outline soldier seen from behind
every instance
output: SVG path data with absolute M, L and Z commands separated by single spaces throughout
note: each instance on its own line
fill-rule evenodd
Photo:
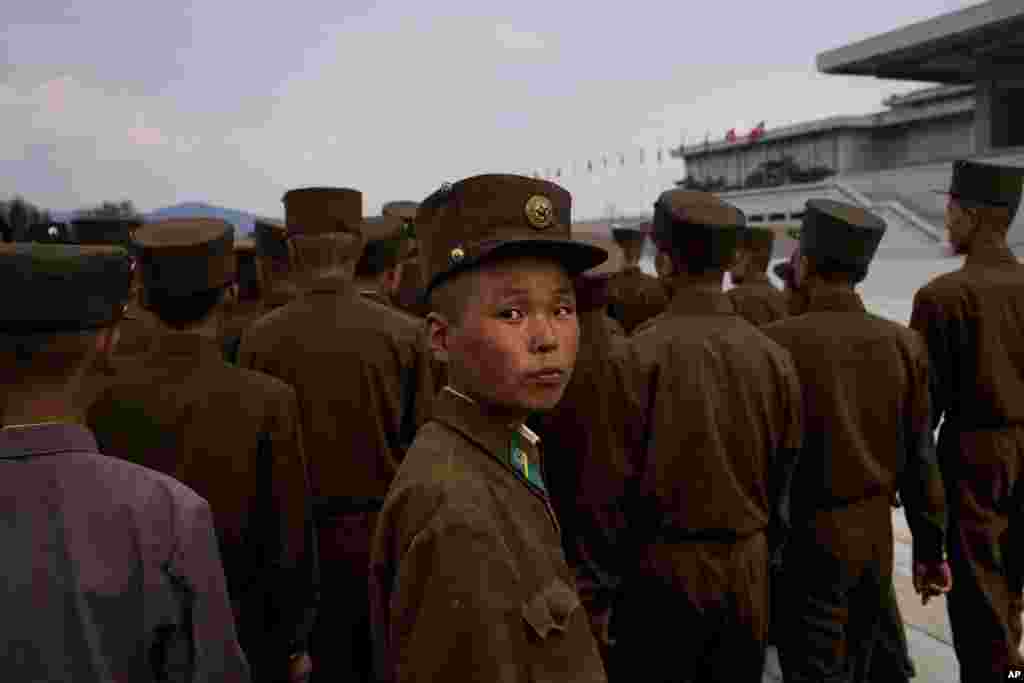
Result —
M 766 272 L 771 260 L 775 236 L 773 230 L 748 225 L 741 236 L 736 255 L 736 260 L 730 269 L 731 280 L 736 286 L 731 289 L 727 293 L 737 312 L 749 322 L 755 325 L 760 326 L 782 319 L 787 313 L 785 296 L 772 284 Z
M 948 552 L 954 581 L 947 603 L 962 681 L 1005 679 L 1008 669 L 1024 667 L 1020 652 L 1022 633 L 1021 613 L 1024 608 L 1024 344 L 1024 267 L 1007 246 L 1007 234 L 1020 204 L 1024 169 L 961 161 L 954 163 L 945 224 L 954 253 L 967 257 L 961 269 L 937 277 L 920 290 L 914 298 L 911 326 L 924 337 L 931 360 L 934 427 L 942 421 L 937 449 L 949 506 Z
M 630 547 L 621 551 L 632 562 L 615 615 L 616 643 L 612 676 L 627 679 L 642 665 L 646 681 L 761 681 L 769 616 L 769 564 L 777 559 L 787 532 L 788 488 L 802 436 L 800 389 L 790 354 L 738 315 L 722 289 L 724 271 L 732 262 L 744 215 L 734 207 L 705 192 L 674 190 L 663 193 L 656 202 L 652 237 L 661 253 L 659 274 L 672 279 L 674 295 L 663 315 L 630 337 L 632 385 L 643 421 L 633 445 L 634 466 L 627 507 Z
M 304 444 L 310 468 L 323 586 L 321 609 L 313 635 L 314 681 L 371 681 L 372 667 L 367 589 L 370 540 L 385 495 L 405 452 L 401 431 L 403 377 L 416 362 L 421 324 L 406 314 L 361 297 L 353 282 L 355 267 L 363 251 L 362 193 L 350 188 L 303 188 L 289 191 L 284 197 L 290 257 L 290 280 L 298 286 L 299 297 L 253 323 L 244 334 L 239 355 L 239 365 L 266 372 L 292 385 L 298 394 Z
M 97 354 L 112 343 L 112 331 L 127 302 L 133 267 L 129 254 L 120 247 L 25 244 L 0 244 L 0 289 L 24 294 L 0 299 L 0 481 L 0 540 L 5 552 L 0 584 L 0 638 L 5 656 L 0 657 L 0 680 L 105 683 L 109 681 L 249 681 L 248 666 L 238 643 L 208 503 L 188 487 L 156 471 L 103 454 L 84 418 L 93 397 L 85 380 Z M 132 454 L 144 459 L 145 449 Z
M 658 315 L 665 309 L 668 300 L 663 283 L 659 282 L 657 278 L 643 272 L 639 265 L 650 225 L 645 223 L 632 226 L 613 226 L 612 231 L 613 238 L 622 250 L 624 264 L 622 270 L 613 276 L 609 291 L 610 302 L 608 307 L 609 315 L 621 324 L 627 335 L 632 333 L 640 324 Z
M 807 204 L 800 236 L 800 253 L 790 280 L 795 296 L 794 316 L 761 329 L 790 352 L 799 373 L 804 405 L 804 441 L 791 492 L 791 535 L 784 557 L 780 596 L 783 606 L 777 626 L 780 660 L 786 681 L 868 680 L 872 654 L 883 621 L 893 622 L 886 612 L 892 588 L 893 546 L 891 503 L 897 491 L 903 501 L 912 533 L 916 583 L 949 572 L 943 561 L 945 498 L 932 442 L 927 351 L 918 335 L 904 326 L 867 312 L 854 287 L 862 281 L 886 228 L 882 219 L 858 207 L 829 200 L 810 200 Z
M 560 458 L 562 453 L 541 450 L 543 443 L 524 423 L 531 413 L 551 410 L 559 401 L 574 370 L 579 332 L 571 277 L 605 261 L 605 250 L 570 241 L 571 196 L 554 183 L 519 176 L 494 174 L 471 177 L 440 189 L 421 203 L 416 223 L 428 284 L 431 349 L 448 363 L 448 381 L 434 405 L 432 420 L 420 429 L 390 489 L 374 536 L 370 592 L 379 680 L 392 682 L 473 680 L 500 683 L 539 681 L 605 681 L 604 669 L 561 546 L 559 525 L 546 488 L 544 458 Z
M 226 360 L 231 363 L 236 363 L 238 349 L 243 331 L 255 320 L 266 312 L 261 290 L 258 270 L 257 253 L 255 240 L 251 238 L 237 238 L 234 243 L 235 269 L 234 281 L 231 286 L 232 294 L 230 298 L 231 304 L 225 311 L 221 340 L 222 349 Z
M 290 259 L 287 241 L 288 236 L 285 226 L 261 219 L 255 219 L 253 238 L 256 250 L 255 262 L 260 291 L 265 311 L 269 311 L 282 306 L 294 299 L 298 293 L 290 278 Z
M 408 249 L 406 245 L 407 230 L 406 225 L 400 218 L 387 215 L 365 218 L 363 225 L 365 244 L 355 271 L 355 285 L 361 295 L 387 306 L 395 306 L 403 277 L 404 260 Z
M 116 377 L 90 409 L 87 417 L 105 454 L 136 462 L 176 477 L 210 501 L 241 643 L 250 661 L 254 680 L 271 683 L 300 679 L 308 669 L 307 642 L 317 591 L 306 471 L 295 391 L 280 380 L 227 364 L 219 346 L 220 320 L 235 270 L 232 227 L 224 221 L 209 219 L 179 219 L 152 223 L 136 231 L 133 238 L 143 282 L 142 300 L 164 327 L 147 356 L 119 364 Z

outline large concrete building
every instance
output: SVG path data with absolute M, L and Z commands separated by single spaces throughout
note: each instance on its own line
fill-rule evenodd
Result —
M 725 188 L 719 194 L 745 211 L 752 222 L 774 223 L 783 228 L 797 224 L 807 198 L 827 197 L 855 203 L 880 213 L 890 226 L 882 246 L 883 255 L 937 255 L 941 244 L 945 197 L 932 191 L 949 186 L 952 159 L 963 158 L 1024 166 L 1024 3 L 1019 0 L 994 0 L 925 21 L 817 55 L 817 66 L 823 73 L 921 81 L 934 85 L 884 101 L 885 110 L 866 116 L 836 117 L 765 131 L 761 137 L 684 147 L 678 153 L 685 159 L 688 182 L 700 184 L 716 181 Z M 788 157 L 798 168 L 827 170 L 832 174 L 813 183 L 768 184 L 754 174 L 767 162 L 780 162 Z M 1018 216 L 1009 236 L 1018 253 L 1024 254 L 1024 216 Z M 784 241 L 778 245 L 780 255 L 792 247 Z

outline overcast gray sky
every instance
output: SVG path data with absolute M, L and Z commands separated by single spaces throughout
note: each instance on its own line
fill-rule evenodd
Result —
M 562 182 L 574 195 L 575 218 L 598 216 L 610 200 L 627 211 L 645 207 L 684 172 L 680 160 L 655 161 L 657 147 L 717 138 L 734 126 L 742 133 L 763 119 L 769 128 L 832 115 L 877 111 L 884 97 L 922 84 L 819 75 L 814 66 L 817 53 L 973 4 L 962 0 L 772 0 L 765 2 L 567 2 L 527 0 L 503 3 L 462 0 L 371 2 L 356 0 L 270 2 L 143 0 L 36 0 L 6 3 L 0 35 L 0 199 L 19 194 L 44 207 L 65 211 L 109 199 L 132 199 L 144 211 L 184 201 L 201 201 L 273 216 L 283 215 L 279 197 L 289 188 L 306 185 L 352 186 L 363 191 L 367 216 L 392 199 L 422 199 L 444 182 L 483 172 L 528 172 L 563 168 Z M 617 167 L 621 151 L 629 164 L 603 176 L 602 155 Z M 595 175 L 584 172 L 587 159 L 595 161 Z

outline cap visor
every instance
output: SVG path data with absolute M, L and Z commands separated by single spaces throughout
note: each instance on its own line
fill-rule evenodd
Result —
M 567 240 L 535 239 L 533 240 L 523 240 L 505 241 L 497 243 L 477 260 L 478 264 L 500 259 L 522 257 L 534 257 L 553 260 L 561 264 L 568 272 L 570 276 L 576 276 L 607 261 L 609 255 L 605 249 L 589 244 Z
M 555 261 L 564 267 L 570 277 L 574 277 L 605 262 L 608 258 L 608 251 L 589 244 L 569 240 L 536 238 L 538 239 L 498 241 L 488 244 L 483 252 L 477 258 L 463 262 L 456 267 L 434 277 L 422 293 L 420 301 L 424 303 L 428 301 L 433 290 L 444 281 L 458 274 L 484 264 L 503 259 L 532 257 Z

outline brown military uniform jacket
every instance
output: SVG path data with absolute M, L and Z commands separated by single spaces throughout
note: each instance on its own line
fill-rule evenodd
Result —
M 435 405 L 434 420 L 420 430 L 387 497 L 373 542 L 370 587 L 371 611 L 380 680 L 395 683 L 419 681 L 486 681 L 496 683 L 546 681 L 605 681 L 605 674 L 561 547 L 558 522 L 544 490 L 528 479 L 509 456 L 516 428 L 494 422 L 472 401 L 445 389 Z M 529 431 L 521 430 L 521 445 L 534 465 L 543 461 Z
M 915 295 L 911 325 L 926 340 L 931 359 L 934 399 L 933 422 L 937 425 L 941 417 L 946 417 L 941 439 L 955 439 L 957 433 L 1002 429 L 1024 423 L 1024 323 L 1024 267 L 1007 248 L 991 247 L 967 257 L 962 269 L 937 277 Z
M 310 468 L 318 529 L 320 566 L 325 577 L 321 615 L 313 635 L 313 656 L 319 673 L 327 680 L 367 680 L 373 669 L 369 629 L 369 606 L 366 593 L 371 538 L 383 500 L 405 453 L 402 430 L 404 378 L 416 373 L 421 327 L 405 314 L 361 297 L 350 282 L 325 278 L 309 286 L 300 298 L 256 321 L 244 334 L 238 363 L 266 372 L 294 385 L 299 398 L 304 440 Z
M 788 313 L 788 307 L 784 293 L 777 289 L 764 273 L 758 273 L 746 278 L 743 283 L 728 291 L 727 294 L 738 314 L 754 325 L 759 327 L 785 318 Z
M 1024 268 L 1006 246 L 985 245 L 969 254 L 962 269 L 938 277 L 915 295 L 911 327 L 921 333 L 927 344 L 932 370 L 933 422 L 943 418 L 937 450 L 950 506 L 949 558 L 954 580 L 947 602 L 963 680 L 992 680 L 1005 677 L 1007 667 L 1021 667 L 1021 613 L 1024 608 L 1019 537 L 1024 524 L 1024 507 L 1019 500 L 1024 468 Z
M 315 497 L 384 498 L 402 456 L 398 443 L 402 369 L 413 364 L 419 330 L 406 315 L 363 299 L 348 282 L 325 280 L 311 287 L 302 297 L 254 322 L 244 334 L 239 360 L 241 366 L 263 371 L 292 385 L 298 394 L 304 441 Z
M 643 421 L 637 451 L 637 524 L 653 537 L 662 531 L 676 538 L 743 537 L 766 529 L 781 511 L 772 508 L 782 502 L 788 463 L 780 461 L 800 446 L 802 425 L 799 382 L 790 354 L 737 315 L 724 293 L 683 290 L 677 292 L 662 318 L 630 338 L 634 377 L 633 388 Z
M 919 335 L 903 326 L 867 312 L 859 296 L 854 291 L 833 288 L 813 292 L 807 313 L 763 328 L 764 333 L 790 351 L 802 381 L 804 416 L 804 445 L 792 488 L 792 515 L 794 527 L 812 525 L 820 513 L 831 511 L 838 513 L 856 503 L 878 497 L 886 500 L 884 523 L 889 526 L 888 503 L 899 490 L 914 537 L 914 552 L 919 562 L 941 559 L 945 519 L 945 498 L 932 445 L 927 354 Z M 856 552 L 857 541 L 864 536 L 862 525 L 825 524 L 841 536 L 828 541 L 839 557 Z M 892 532 L 882 529 L 873 535 L 882 536 Z M 814 535 L 819 544 L 827 535 Z
M 221 332 L 221 345 L 226 359 L 232 363 L 236 362 L 238 349 L 242 335 L 249 325 L 267 312 L 267 304 L 261 299 L 248 299 L 248 300 L 236 302 L 226 313 Z
M 94 437 L 81 425 L 60 424 L 0 430 L 0 515 L 3 519 L 4 579 L 0 584 L 0 637 L 4 654 L 0 659 L 0 681 L 148 681 L 248 683 L 250 671 L 238 642 L 207 502 L 187 487 L 158 472 L 100 454 Z
M 158 338 L 150 354 L 120 366 L 116 377 L 89 410 L 88 420 L 105 454 L 137 462 L 177 478 L 210 501 L 240 635 L 257 680 L 267 680 L 275 668 L 283 666 L 295 642 L 306 638 L 317 589 L 309 511 L 308 480 L 298 421 L 295 391 L 275 378 L 226 365 L 216 344 L 196 334 L 168 332 Z
M 612 276 L 609 286 L 609 314 L 620 323 L 627 334 L 631 334 L 638 325 L 664 311 L 668 303 L 664 285 L 656 278 L 645 273 L 638 267 L 628 267 Z

